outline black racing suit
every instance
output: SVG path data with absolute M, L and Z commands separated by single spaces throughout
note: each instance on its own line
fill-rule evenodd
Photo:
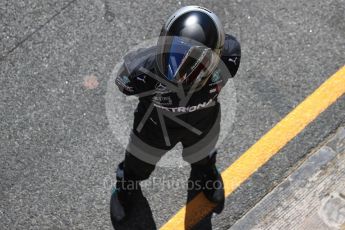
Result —
M 125 160 L 121 164 L 124 169 L 124 176 L 126 180 L 142 180 L 147 179 L 164 153 L 173 148 L 179 142 L 183 143 L 183 158 L 194 166 L 208 167 L 208 165 L 215 163 L 215 145 L 218 138 L 220 127 L 220 105 L 217 100 L 220 91 L 230 77 L 234 77 L 239 67 L 241 55 L 240 43 L 232 35 L 226 35 L 220 63 L 214 73 L 200 90 L 195 92 L 183 90 L 175 85 L 170 84 L 159 76 L 155 63 L 156 47 L 141 49 L 124 57 L 124 62 L 116 79 L 116 84 L 125 95 L 137 95 L 140 100 L 134 115 L 134 123 L 128 147 L 126 151 Z

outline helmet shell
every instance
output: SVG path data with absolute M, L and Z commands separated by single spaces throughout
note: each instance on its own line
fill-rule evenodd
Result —
M 173 14 L 169 18 L 162 28 L 158 41 L 157 48 L 156 63 L 160 74 L 170 81 L 177 83 L 181 83 L 185 86 L 190 86 L 196 82 L 199 88 L 204 85 L 211 72 L 213 72 L 219 62 L 224 43 L 225 34 L 219 18 L 212 12 L 204 7 L 196 6 L 187 6 L 178 10 Z

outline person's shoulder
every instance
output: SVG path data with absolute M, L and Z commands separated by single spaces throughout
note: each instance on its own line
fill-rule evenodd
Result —
M 241 56 L 241 47 L 239 41 L 233 35 L 227 34 L 225 35 L 224 46 L 222 52 L 222 56 L 228 56 L 226 57 L 233 56 Z
M 156 52 L 156 46 L 151 46 L 153 47 L 146 48 L 142 48 L 129 53 L 124 56 L 124 65 L 128 72 L 129 73 L 133 76 L 142 74 L 140 70 L 142 68 L 149 70 L 151 70 L 154 68 Z
M 234 77 L 239 67 L 241 59 L 241 49 L 240 44 L 237 39 L 233 36 L 228 34 L 226 34 L 225 38 L 224 45 L 221 56 L 222 61 L 219 66 L 226 66 L 226 68 L 230 73 L 230 75 L 226 73 L 228 73 L 229 72 L 223 73 L 226 77 Z M 225 70 L 225 67 L 220 69 Z

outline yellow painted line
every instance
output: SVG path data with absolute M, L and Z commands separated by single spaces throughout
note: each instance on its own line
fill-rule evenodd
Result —
M 222 173 L 225 189 L 225 196 L 228 196 L 253 174 L 290 141 L 296 136 L 321 113 L 325 110 L 345 93 L 345 65 L 340 70 L 333 75 L 278 123 L 243 154 L 230 166 Z M 189 229 L 196 224 L 211 212 L 215 205 L 208 201 L 206 199 L 202 193 L 200 193 L 184 207 L 177 212 L 160 230 L 182 230 Z

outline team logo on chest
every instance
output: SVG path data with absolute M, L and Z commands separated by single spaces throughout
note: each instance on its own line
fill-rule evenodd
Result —
M 169 91 L 165 85 L 160 82 L 157 82 L 155 86 L 155 89 L 157 93 L 165 93 L 169 92 Z

